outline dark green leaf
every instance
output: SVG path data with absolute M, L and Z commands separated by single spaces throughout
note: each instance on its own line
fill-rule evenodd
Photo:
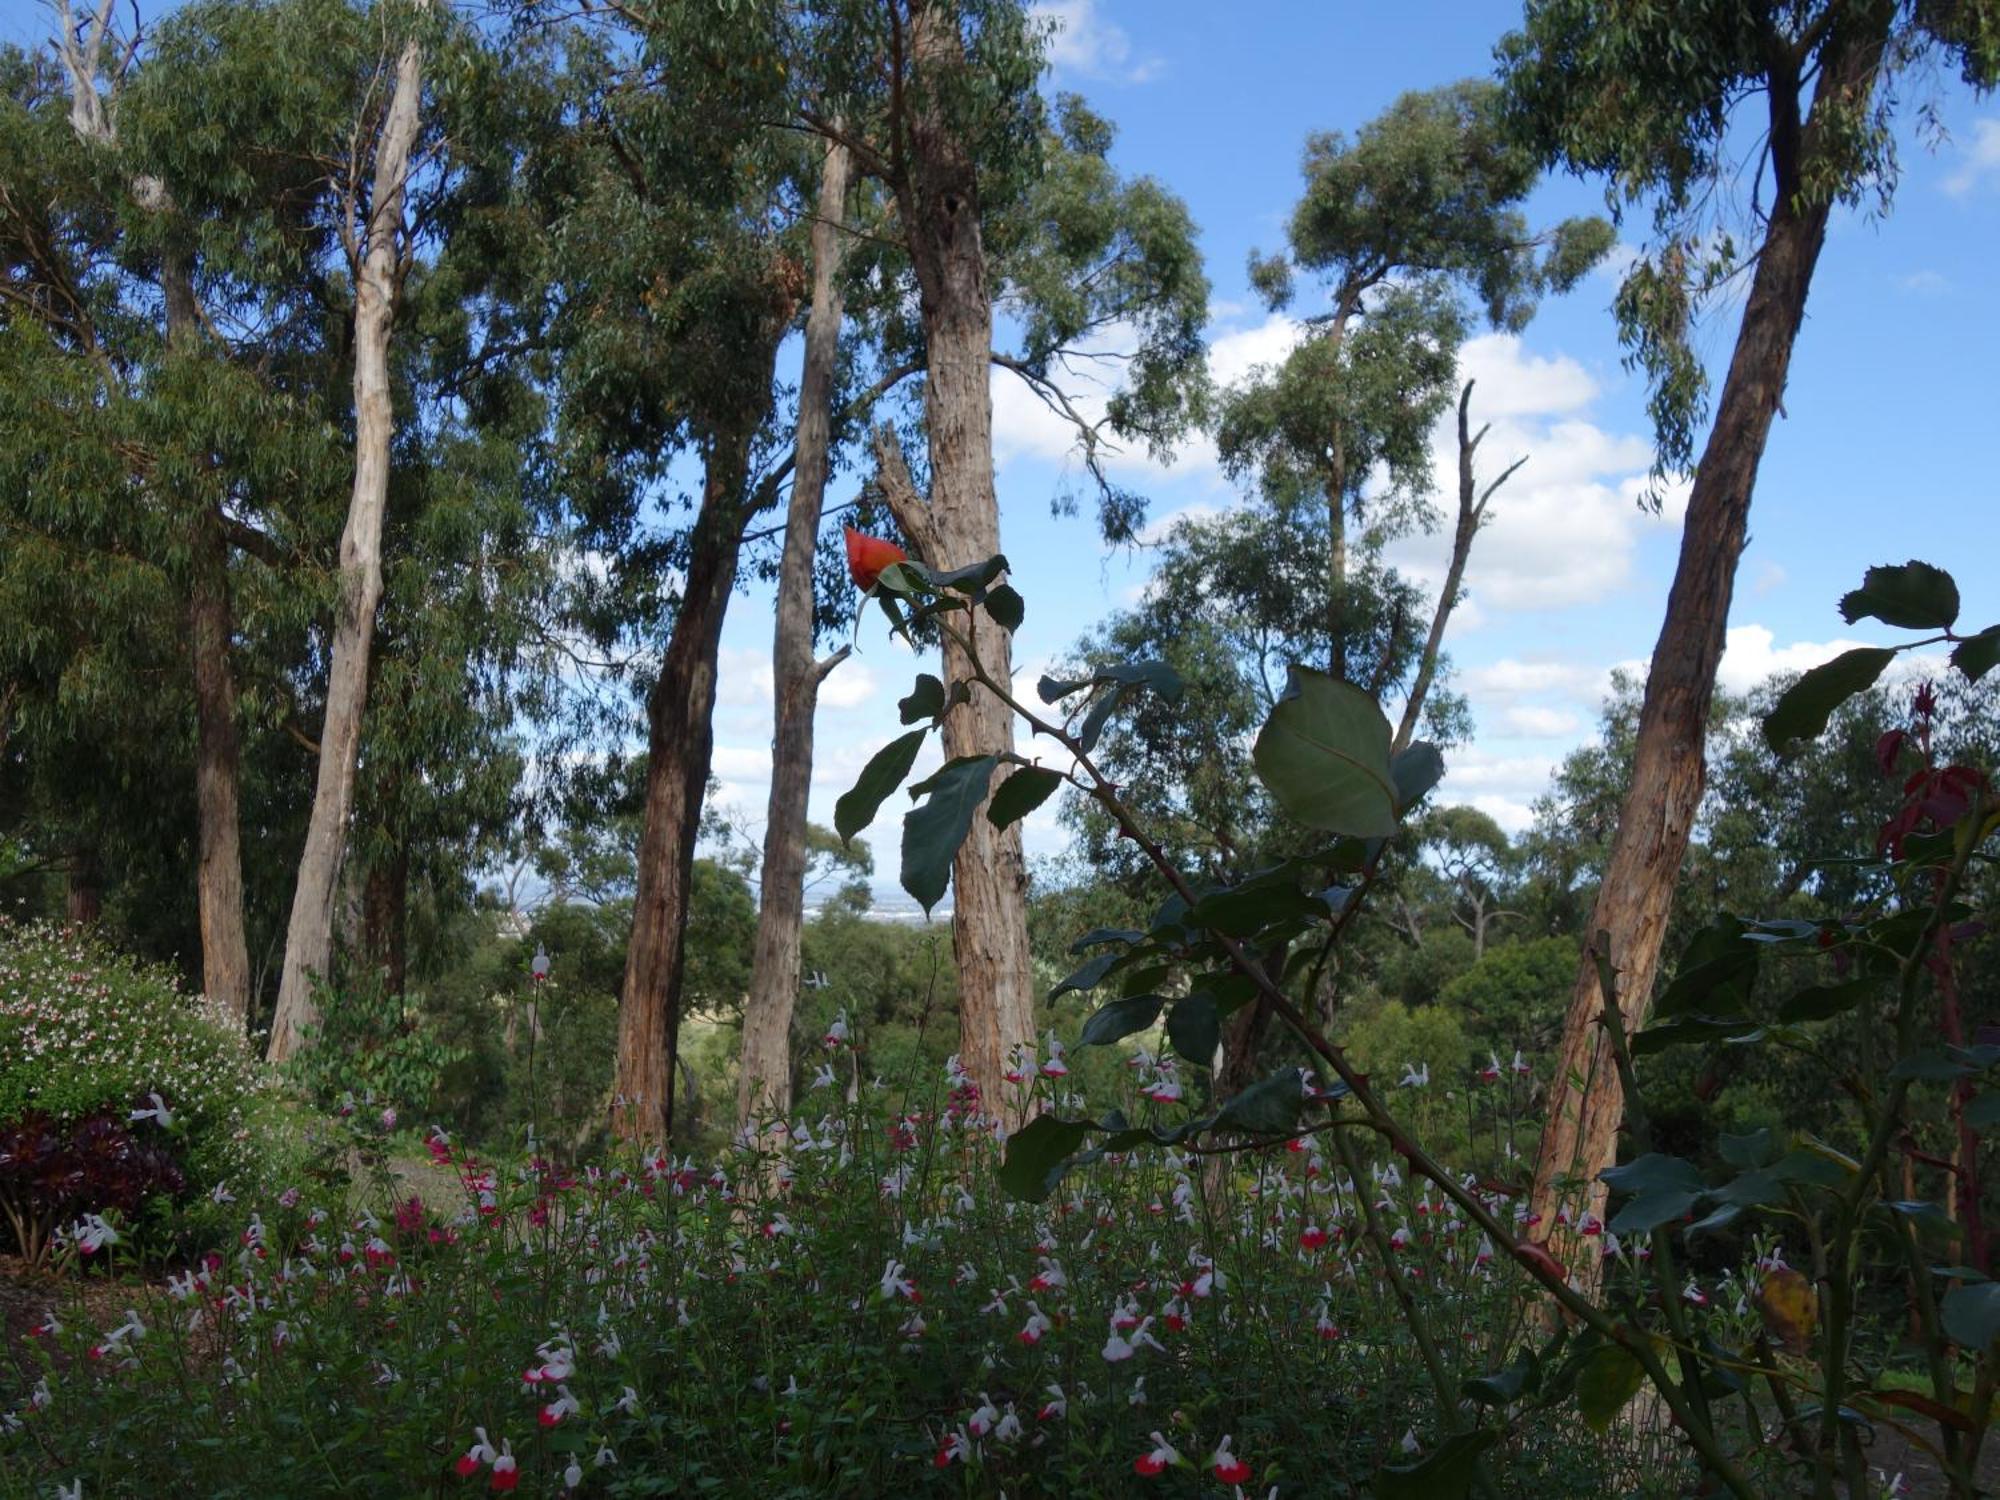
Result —
M 1113 684 L 1104 689 L 1092 704 L 1077 731 L 1077 740 L 1083 752 L 1088 755 L 1096 746 L 1104 727 L 1128 690 L 1124 684 Z
M 1116 951 L 1109 951 L 1094 956 L 1078 967 L 1052 990 L 1049 997 L 1052 1002 L 1068 992 L 1084 992 L 1095 988 L 1126 955 Z
M 1781 1003 L 1778 1014 L 1780 1021 L 1790 1023 L 1823 1020 L 1846 1013 L 1869 999 L 1878 987 L 1872 978 L 1863 977 L 1831 985 L 1816 985 L 1799 990 Z
M 1590 1350 L 1578 1366 L 1575 1388 L 1580 1413 L 1593 1431 L 1603 1433 L 1641 1388 L 1644 1380 L 1643 1368 L 1634 1354 L 1621 1345 L 1607 1343 Z
M 1889 1078 L 1925 1081 L 1947 1081 L 1981 1072 L 2000 1060 L 2000 1047 L 1987 1045 L 1968 1048 L 1952 1046 L 1922 1049 L 1899 1060 L 1890 1071 Z
M 1083 1146 L 1092 1128 L 1088 1122 L 1063 1120 L 1042 1114 L 1008 1137 L 1003 1163 L 996 1175 L 1003 1189 L 1016 1198 L 1034 1202 L 1043 1201 L 1059 1180 L 1068 1159 Z
M 1156 995 L 1129 996 L 1108 1003 L 1088 1017 L 1079 1036 L 1079 1045 L 1106 1045 L 1148 1028 L 1156 1022 L 1163 1003 L 1162 998 Z
M 1953 1233 L 1957 1226 L 1950 1215 L 1938 1203 L 1922 1200 L 1883 1200 L 1882 1206 L 1897 1214 L 1910 1220 L 1920 1228 L 1943 1234 Z
M 2000 663 L 2000 626 L 1991 626 L 1979 633 L 1962 641 L 1954 647 L 1950 658 L 1954 666 L 1970 680 L 1976 682 Z
M 910 695 L 900 700 L 898 706 L 901 722 L 907 725 L 938 718 L 945 710 L 945 689 L 941 680 L 930 674 L 920 674 Z
M 948 886 L 953 861 L 986 794 L 996 759 L 991 755 L 955 758 L 926 780 L 911 789 L 912 796 L 927 796 L 927 800 L 907 815 L 904 824 L 901 877 L 903 888 L 929 912 L 943 896 Z
M 1417 741 L 1392 756 L 1390 763 L 1391 778 L 1394 785 L 1398 812 L 1406 816 L 1441 780 L 1445 768 L 1442 755 L 1435 745 L 1426 741 Z
M 882 802 L 900 785 L 911 769 L 928 731 L 919 728 L 892 741 L 873 756 L 864 768 L 854 787 L 838 799 L 835 806 L 835 828 L 845 842 L 872 823 Z
M 1772 1131 L 1767 1127 L 1745 1134 L 1721 1133 L 1718 1138 L 1718 1151 L 1724 1161 L 1733 1166 L 1743 1169 L 1753 1169 L 1766 1165 L 1775 1156 L 1775 1143 Z
M 1008 562 L 1004 555 L 997 554 L 980 562 L 949 571 L 928 573 L 929 581 L 935 589 L 948 589 L 967 595 L 978 596 L 1002 574 L 1008 570 Z
M 1390 728 L 1377 702 L 1359 688 L 1312 668 L 1294 667 L 1288 688 L 1265 722 L 1252 751 L 1255 769 L 1286 813 L 1306 826 L 1350 836 L 1390 837 L 1398 830 L 1397 791 L 1389 767 Z
M 1975 1285 L 1958 1287 L 1946 1293 L 1940 1304 L 1941 1319 L 1945 1330 L 1952 1339 L 1968 1350 L 1985 1352 L 2000 1336 L 2000 1283 L 1988 1281 Z
M 1684 1235 L 1691 1238 L 1698 1235 L 1719 1231 L 1731 1225 L 1742 1214 L 1742 1208 L 1734 1204 L 1724 1203 L 1702 1218 L 1686 1226 Z
M 1297 1067 L 1285 1067 L 1236 1094 L 1219 1111 L 1216 1122 L 1218 1128 L 1229 1128 L 1257 1134 L 1290 1134 L 1296 1131 L 1304 1095 Z
M 1744 924 L 1725 913 L 1695 935 L 1683 952 L 1673 978 L 1657 1002 L 1653 1011 L 1663 1021 L 1696 1014 L 1719 1017 L 1740 1013 L 1756 979 L 1761 956 L 1758 944 L 1746 941 Z
M 1627 1164 L 1605 1169 L 1598 1176 L 1612 1191 L 1620 1193 L 1645 1193 L 1669 1191 L 1700 1192 L 1705 1188 L 1698 1169 L 1685 1159 L 1658 1153 L 1648 1153 Z
M 924 591 L 926 579 L 925 570 L 918 564 L 905 561 L 893 563 L 881 570 L 877 580 L 877 592 L 884 594 L 916 595 Z
M 1960 606 L 1959 592 L 1950 573 L 1915 559 L 1901 566 L 1877 566 L 1867 569 L 1862 587 L 1843 596 L 1839 606 L 1843 618 L 1849 625 L 1869 616 L 1894 626 L 1913 629 L 1947 629 L 1956 621 Z
M 1010 632 L 1018 630 L 1024 618 L 1025 606 L 1021 595 L 1009 585 L 1001 584 L 990 591 L 985 598 L 985 606 L 990 616 L 1006 630 Z
M 1976 1096 L 1965 1106 L 1964 1119 L 1966 1124 L 1976 1130 L 1987 1131 L 2000 1125 L 2000 1093 L 1986 1092 Z
M 1032 812 L 1050 797 L 1063 780 L 1057 772 L 1039 767 L 1019 767 L 1003 779 L 993 795 L 987 810 L 988 819 L 995 827 L 1004 829 Z
M 1378 1467 L 1371 1480 L 1376 1500 L 1464 1500 L 1477 1476 L 1480 1455 L 1497 1441 L 1497 1434 L 1482 1429 L 1451 1434 L 1430 1453 L 1414 1463 Z
M 1200 898 L 1191 912 L 1194 921 L 1203 927 L 1235 937 L 1249 937 L 1274 922 L 1302 918 L 1322 918 L 1328 914 L 1323 901 L 1290 884 L 1270 882 L 1245 885 L 1226 889 Z
M 1465 1380 L 1460 1388 L 1464 1396 L 1482 1405 L 1505 1406 L 1525 1395 L 1533 1394 L 1539 1386 L 1540 1367 L 1538 1358 L 1531 1349 L 1522 1348 L 1505 1369 L 1495 1373 Z
M 1167 1017 L 1167 1036 L 1175 1052 L 1188 1061 L 1207 1068 L 1213 1065 L 1220 1035 L 1220 1021 L 1213 996 L 1204 992 L 1190 994 L 1176 1002 Z
M 1774 750 L 1784 751 L 1797 742 L 1816 738 L 1823 732 L 1833 712 L 1844 702 L 1870 688 L 1897 654 L 1890 648 L 1856 648 L 1804 673 L 1782 696 L 1763 722 L 1765 738 Z
M 1127 946 L 1139 942 L 1147 935 L 1143 932 L 1135 929 L 1099 927 L 1086 932 L 1072 943 L 1069 950 L 1072 954 L 1079 954 L 1091 947 L 1107 943 L 1117 943 Z
M 1743 1033 L 1751 1024 L 1745 1019 L 1696 1015 L 1649 1027 L 1631 1038 L 1630 1046 L 1635 1059 L 1683 1046 L 1717 1042 Z
M 1613 1217 L 1608 1226 L 1611 1232 L 1622 1235 L 1645 1234 L 1659 1227 L 1688 1218 L 1702 1196 L 1698 1192 L 1674 1190 L 1644 1192 L 1633 1198 Z

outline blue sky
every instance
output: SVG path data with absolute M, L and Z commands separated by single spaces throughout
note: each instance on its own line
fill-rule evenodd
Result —
M 1847 632 L 1833 606 L 1869 564 L 1920 556 L 1957 568 L 1970 623 L 2000 619 L 2000 571 L 1982 564 L 2000 485 L 1982 451 L 1994 420 L 1989 359 L 2000 318 L 1989 248 L 2000 242 L 2000 104 L 1947 85 L 1936 96 L 1948 141 L 1904 143 L 1902 181 L 1887 219 L 1842 213 L 1822 259 L 1785 403 L 1759 481 L 1722 678 L 1736 687 L 1823 659 L 1866 632 Z M 1466 350 L 1466 373 L 1479 378 L 1476 411 L 1495 424 L 1481 455 L 1494 468 L 1526 453 L 1530 462 L 1498 496 L 1469 568 L 1470 595 L 1446 643 L 1478 721 L 1474 742 L 1451 755 L 1443 795 L 1479 805 L 1518 828 L 1561 755 L 1591 734 L 1609 671 L 1643 664 L 1657 634 L 1679 542 L 1678 517 L 1652 518 L 1632 502 L 1652 459 L 1642 382 L 1623 371 L 1609 307 L 1616 280 L 1606 272 L 1545 309 L 1520 339 L 1484 336 Z M 1289 332 L 1249 295 L 1243 268 L 1251 248 L 1276 248 L 1299 189 L 1300 150 L 1309 131 L 1358 128 L 1402 92 L 1488 71 L 1492 43 L 1519 13 L 1503 4 L 1214 6 L 1201 0 L 1063 0 L 1053 86 L 1078 90 L 1119 126 L 1118 165 L 1157 177 L 1190 204 L 1215 288 L 1211 363 L 1225 380 L 1283 353 Z M 994 384 L 1004 544 L 1029 611 L 1015 648 L 1024 679 L 1143 585 L 1149 559 L 1102 550 L 1087 518 L 1051 519 L 1048 498 L 1066 479 L 1063 437 L 1001 373 Z M 916 667 L 873 628 L 823 700 L 813 815 L 823 820 L 866 756 L 895 730 L 892 704 Z M 738 608 L 728 629 L 717 761 L 727 797 L 760 827 L 768 756 L 769 609 L 754 595 Z M 1199 441 L 1168 471 L 1134 459 L 1123 476 L 1151 495 L 1153 518 L 1241 502 Z M 1541 221 L 1603 207 L 1598 183 L 1550 181 L 1530 207 Z M 1047 808 L 1028 827 L 1030 855 L 1060 850 L 1063 836 Z M 1417 572 L 1441 572 L 1444 542 L 1435 538 L 1398 551 Z M 1703 347 L 1725 359 L 1735 332 L 1733 311 L 1712 320 Z M 895 801 L 871 834 L 893 866 Z M 1907 81 L 1906 106 L 1928 85 Z
M 1990 362 L 2000 324 L 2000 293 L 1989 255 L 2000 239 L 2000 101 L 1977 99 L 1947 77 L 1904 80 L 1903 175 L 1889 216 L 1840 214 L 1821 262 L 1789 389 L 1759 480 L 1722 676 L 1740 688 L 1779 667 L 1808 665 L 1866 633 L 1845 631 L 1833 604 L 1870 563 L 1920 556 L 1957 568 L 1970 624 L 2000 619 L 2000 573 L 1987 540 L 2000 491 L 1983 439 L 1994 427 Z M 1482 806 L 1517 828 L 1561 755 L 1590 734 L 1609 670 L 1643 663 L 1657 632 L 1678 543 L 1678 518 L 1654 519 L 1632 503 L 1652 457 L 1639 380 L 1624 373 L 1608 308 L 1615 280 L 1603 273 L 1545 309 L 1521 338 L 1480 337 L 1465 352 L 1479 416 L 1495 423 L 1481 458 L 1496 467 L 1526 453 L 1530 461 L 1494 502 L 1447 645 L 1478 722 L 1474 743 L 1453 753 L 1443 795 Z M 1060 25 L 1051 87 L 1080 91 L 1120 129 L 1115 159 L 1126 172 L 1152 174 L 1185 199 L 1199 227 L 1214 290 L 1211 363 L 1224 381 L 1283 354 L 1289 329 L 1255 304 L 1244 279 L 1246 253 L 1276 247 L 1299 188 L 1300 149 L 1310 131 L 1356 129 L 1403 92 L 1489 71 L 1492 43 L 1519 15 L 1509 4 L 1332 5 L 1286 0 L 1222 7 L 1209 0 L 1050 0 Z M 1029 610 L 1015 653 L 1027 677 L 1144 586 L 1148 555 L 1105 552 L 1088 518 L 1052 519 L 1049 498 L 1073 475 L 1063 436 L 1003 371 L 995 377 L 995 420 L 1004 543 Z M 739 596 L 725 633 L 715 768 L 745 830 L 760 831 L 768 776 L 771 599 L 765 588 Z M 893 704 L 919 666 L 870 623 L 859 657 L 834 673 L 822 701 L 813 815 L 823 822 L 867 755 L 896 729 Z M 1131 456 L 1119 476 L 1149 494 L 1154 520 L 1240 502 L 1199 440 L 1169 469 Z M 1603 206 L 1598 184 L 1551 180 L 1530 206 L 1540 222 Z M 26 0 L 0 0 L 0 38 L 27 42 L 45 34 L 51 12 Z M 1933 93 L 1947 140 L 1917 141 L 1911 107 Z M 1397 560 L 1421 575 L 1442 569 L 1443 541 L 1402 547 Z M 1062 835 L 1048 808 L 1029 823 L 1030 854 L 1060 850 Z M 895 802 L 871 833 L 892 886 Z M 1704 348 L 1726 358 L 1735 320 L 1724 312 L 1708 325 Z M 848 499 L 857 479 L 837 477 L 830 501 Z

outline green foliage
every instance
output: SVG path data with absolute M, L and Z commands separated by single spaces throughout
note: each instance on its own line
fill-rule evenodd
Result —
M 197 997 L 182 994 L 172 974 L 114 951 L 81 931 L 0 920 L 0 1121 L 13 1121 L 32 1111 L 65 1123 L 104 1112 L 121 1121 L 134 1109 L 150 1109 L 156 1092 L 172 1116 L 174 1150 L 195 1196 L 223 1183 L 245 1187 L 261 1176 L 261 1143 L 250 1136 L 262 1079 L 233 1018 Z
M 429 1112 L 445 1072 L 468 1057 L 466 1049 L 446 1043 L 419 998 L 389 993 L 380 975 L 354 975 L 344 985 L 317 985 L 316 1010 L 320 1019 L 286 1069 L 289 1080 L 321 1109 L 362 1104 L 371 1109 L 403 1109 L 421 1118 Z
M 1406 1064 L 1433 1072 L 1441 1086 L 1452 1084 L 1468 1075 L 1473 1053 L 1472 1044 L 1459 1018 L 1440 1004 L 1411 1008 L 1392 1000 L 1348 1028 L 1343 1039 L 1358 1067 L 1391 1083 Z
M 1532 1052 L 1548 1050 L 1558 1037 L 1575 979 L 1579 948 L 1571 938 L 1547 937 L 1505 944 L 1491 949 L 1473 965 L 1451 979 L 1436 993 L 1440 1006 L 1461 1017 L 1471 1036 L 1487 1047 L 1501 1051 L 1514 1046 Z

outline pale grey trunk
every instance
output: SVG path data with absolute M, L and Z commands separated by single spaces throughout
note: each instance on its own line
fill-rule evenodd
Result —
M 923 542 L 927 563 L 947 569 L 981 560 L 1001 550 L 994 478 L 989 375 L 993 322 L 985 271 L 976 167 L 943 107 L 967 61 L 951 7 L 927 4 L 913 10 L 909 37 L 920 84 L 909 124 L 910 161 L 898 194 L 919 289 L 927 357 L 926 413 L 932 481 Z M 1033 979 L 1026 924 L 1026 878 L 1019 824 L 998 831 L 984 816 L 976 816 L 953 864 L 953 937 L 960 992 L 960 1053 L 990 1112 L 1000 1115 L 1007 1103 L 1005 1075 L 1009 1052 L 1034 1045 Z M 948 714 L 943 733 L 946 756 L 1011 755 L 1014 742 L 1011 714 L 983 691 Z M 988 619 L 970 627 L 985 668 L 1003 683 L 1012 676 L 1010 636 Z M 969 679 L 969 664 L 957 646 L 947 642 L 943 657 L 948 681 Z
M 799 983 L 806 836 L 813 753 L 813 723 L 819 682 L 834 663 L 815 663 L 813 565 L 829 465 L 833 388 L 844 307 L 836 278 L 845 246 L 841 228 L 849 176 L 848 151 L 836 143 L 827 151 L 819 197 L 819 215 L 811 236 L 814 282 L 806 330 L 795 447 L 795 465 L 778 586 L 774 640 L 774 728 L 772 773 L 761 869 L 761 894 L 750 984 L 746 1000 L 737 1104 L 738 1125 L 748 1122 L 755 1111 L 781 1116 L 791 1106 L 790 1030 Z
M 365 241 L 357 262 L 354 324 L 356 433 L 354 484 L 339 553 L 339 580 L 317 781 L 287 934 L 280 990 L 267 1054 L 276 1063 L 291 1057 L 316 1019 L 312 984 L 327 971 L 331 958 L 333 917 L 358 761 L 375 618 L 382 588 L 381 552 L 394 422 L 388 355 L 401 271 L 399 260 L 407 174 L 420 123 L 421 49 L 414 40 L 404 45 L 377 146 Z

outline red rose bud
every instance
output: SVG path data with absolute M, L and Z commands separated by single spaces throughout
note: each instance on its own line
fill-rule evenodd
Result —
M 857 588 L 865 592 L 873 590 L 882 571 L 892 564 L 907 560 L 907 553 L 894 543 L 864 534 L 850 526 L 843 529 L 850 575 Z

